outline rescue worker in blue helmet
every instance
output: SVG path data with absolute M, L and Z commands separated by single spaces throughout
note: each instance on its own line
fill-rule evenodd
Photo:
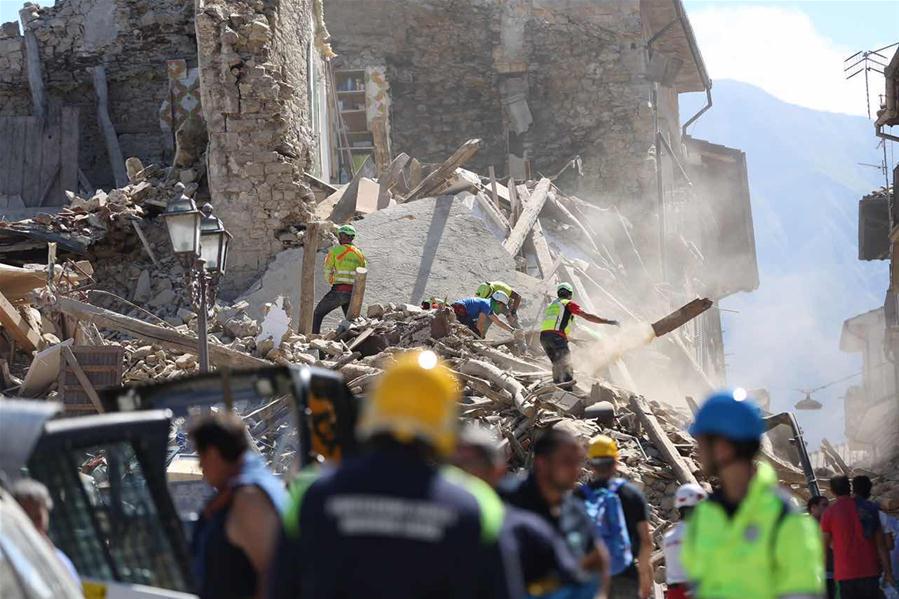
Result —
M 689 431 L 698 441 L 698 456 L 705 474 L 720 480 L 720 485 L 707 499 L 696 506 L 687 523 L 681 557 L 689 578 L 696 586 L 694 596 L 700 599 L 780 599 L 818 597 L 824 594 L 824 551 L 818 526 L 813 519 L 797 510 L 786 493 L 779 488 L 776 473 L 766 462 L 756 460 L 765 426 L 759 409 L 742 388 L 713 394 L 700 408 Z
M 455 468 L 441 465 L 454 453 L 459 427 L 458 407 L 461 388 L 452 371 L 431 351 L 404 352 L 382 375 L 363 404 L 356 432 L 365 449 L 360 455 L 345 459 L 336 469 L 318 474 L 303 473 L 291 487 L 291 501 L 285 514 L 281 556 L 274 569 L 275 597 L 313 599 L 364 597 L 368 599 L 463 599 L 481 597 L 523 597 L 524 585 L 517 563 L 509 556 L 500 540 L 505 516 L 502 502 L 488 484 Z
M 349 224 L 344 224 L 337 229 L 338 244 L 330 248 L 325 259 L 323 269 L 325 279 L 332 287 L 322 298 L 314 309 L 312 330 L 312 334 L 320 334 L 323 319 L 335 309 L 340 308 L 347 314 L 354 286 L 356 269 L 367 267 L 367 261 L 363 252 L 354 245 L 356 230 L 354 226 Z

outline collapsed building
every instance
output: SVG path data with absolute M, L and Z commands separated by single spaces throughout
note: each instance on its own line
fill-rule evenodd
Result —
M 899 217 L 897 191 L 899 180 L 899 164 L 891 165 L 884 163 L 892 184 L 868 194 L 859 201 L 859 260 L 889 260 L 889 280 L 883 305 L 868 312 L 851 317 L 844 322 L 839 348 L 845 352 L 862 353 L 862 383 L 850 387 L 844 400 L 845 414 L 845 432 L 850 448 L 865 451 L 869 460 L 880 461 L 899 456 L 899 339 Z M 897 50 L 885 70 L 886 92 L 883 103 L 875 121 L 875 135 L 885 141 L 899 142 L 899 138 L 885 129 L 899 125 L 899 50 Z
M 22 264 L 39 256 L 47 239 L 81 255 L 130 256 L 111 268 L 97 260 L 95 282 L 179 325 L 190 319 L 175 292 L 182 269 L 164 254 L 164 233 L 156 218 L 179 181 L 198 204 L 208 200 L 234 235 L 221 297 L 253 297 L 257 307 L 291 291 L 292 284 L 307 222 L 332 215 L 321 198 L 364 173 L 368 182 L 397 202 L 407 204 L 416 188 L 444 167 L 438 163 L 472 137 L 480 140 L 465 160 L 448 163 L 455 185 L 434 186 L 413 198 L 450 194 L 488 226 L 495 212 L 483 213 L 485 195 L 510 226 L 490 240 L 488 227 L 468 238 L 485 244 L 470 258 L 492 256 L 521 213 L 521 196 L 536 195 L 537 179 L 550 179 L 547 204 L 534 219 L 546 241 L 538 247 L 529 236 L 507 259 L 466 265 L 471 276 L 452 276 L 454 236 L 434 239 L 436 217 L 460 214 L 440 208 L 404 216 L 432 223 L 426 231 L 409 233 L 408 244 L 422 244 L 418 259 L 445 268 L 419 269 L 406 301 L 470 294 L 479 276 L 509 279 L 532 293 L 528 309 L 536 315 L 549 279 L 576 278 L 596 310 L 624 319 L 646 320 L 698 296 L 718 300 L 759 285 L 746 164 L 743 152 L 690 137 L 686 128 L 712 106 L 711 84 L 681 0 L 477 2 L 465 7 L 443 2 L 198 0 L 192 4 L 132 0 L 60 1 L 50 8 L 27 3 L 16 22 L 0 27 L 0 131 L 21 142 L 4 148 L 0 169 L 0 213 L 10 220 L 33 217 L 28 226 L 6 226 L 4 257 Z M 700 395 L 726 381 L 721 315 L 716 306 L 682 328 L 661 348 L 625 361 L 630 374 L 618 378 L 651 397 L 673 402 Z M 100 204 L 120 207 L 125 199 L 140 207 L 141 240 L 89 213 Z M 374 216 L 360 243 L 381 246 L 380 263 L 396 264 L 394 239 Z M 707 104 L 690 118 L 680 114 L 679 94 L 704 92 Z M 373 271 L 372 280 L 383 277 L 382 290 L 406 295 L 392 278 L 410 267 Z M 74 208 L 81 212 L 47 226 L 44 215 Z M 73 242 L 71 224 L 90 222 L 89 235 Z M 546 255 L 566 260 L 558 272 L 548 273 Z M 106 199 L 96 188 L 125 190 Z M 395 229 L 404 220 L 383 217 Z M 129 171 L 123 157 L 139 159 Z M 353 218 L 355 205 L 342 218 Z

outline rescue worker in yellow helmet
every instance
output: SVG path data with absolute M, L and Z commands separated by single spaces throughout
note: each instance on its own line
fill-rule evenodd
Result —
M 475 297 L 486 299 L 492 298 L 497 291 L 501 292 L 509 298 L 505 313 L 507 321 L 515 328 L 519 328 L 518 314 L 518 310 L 521 304 L 522 298 L 511 286 L 501 281 L 494 281 L 492 282 L 483 282 L 476 290 Z
M 564 282 L 557 285 L 557 298 L 547 306 L 541 326 L 540 342 L 552 364 L 553 370 L 553 381 L 557 384 L 563 384 L 573 382 L 573 373 L 571 365 L 568 337 L 574 324 L 575 316 L 579 316 L 588 322 L 618 326 L 618 321 L 605 319 L 585 311 L 576 303 L 572 301 L 573 289 L 571 284 Z
M 765 425 L 759 409 L 742 389 L 715 393 L 699 409 L 689 431 L 698 442 L 698 458 L 708 478 L 717 478 L 721 484 L 706 500 L 698 504 L 688 519 L 681 552 L 681 559 L 689 579 L 696 585 L 694 596 L 700 599 L 791 599 L 823 596 L 825 588 L 825 554 L 817 522 L 796 509 L 786 491 L 779 488 L 777 474 L 766 461 L 757 461 Z
M 347 314 L 353 290 L 356 269 L 366 267 L 367 263 L 364 253 L 353 244 L 357 232 L 353 225 L 345 224 L 338 228 L 338 244 L 330 248 L 324 262 L 324 278 L 332 287 L 319 302 L 315 308 L 313 318 L 312 333 L 317 334 L 321 332 L 321 326 L 324 319 L 328 314 L 337 308 L 342 308 L 344 315 Z
M 515 561 L 506 556 L 500 534 L 504 518 L 504 505 L 488 484 L 457 469 L 439 466 L 452 455 L 457 439 L 460 386 L 451 371 L 430 350 L 404 353 L 385 372 L 362 407 L 357 433 L 364 446 L 362 454 L 344 460 L 336 470 L 319 475 L 316 479 L 299 478 L 291 490 L 292 501 L 285 518 L 285 534 L 298 544 L 293 562 L 278 567 L 296 569 L 286 577 L 275 574 L 275 580 L 294 580 L 299 589 L 280 589 L 277 596 L 310 599 L 332 599 L 363 596 L 369 599 L 469 598 L 474 597 L 523 597 L 523 582 Z

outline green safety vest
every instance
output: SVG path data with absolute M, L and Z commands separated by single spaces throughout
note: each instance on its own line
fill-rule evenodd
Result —
M 481 541 L 487 545 L 497 542 L 505 516 L 505 508 L 503 502 L 492 488 L 485 482 L 453 466 L 446 466 L 440 469 L 441 476 L 463 488 L 474 497 L 479 507 L 481 527 Z M 284 531 L 289 538 L 296 539 L 300 534 L 300 513 L 305 494 L 317 479 L 320 472 L 317 464 L 302 469 L 289 487 L 289 495 L 288 506 L 283 516 Z
M 330 285 L 343 284 L 354 285 L 356 268 L 366 267 L 367 261 L 361 250 L 351 244 L 331 246 L 325 259 L 324 266 L 324 278 Z
M 503 291 L 507 296 L 511 298 L 513 293 L 512 287 L 505 283 L 500 281 L 488 282 L 479 286 L 475 296 L 478 297 L 488 299 L 497 291 Z
M 770 465 L 760 461 L 747 494 L 734 515 L 729 518 L 722 505 L 708 500 L 700 503 L 688 518 L 681 555 L 682 562 L 690 578 L 697 586 L 695 597 L 702 599 L 792 599 L 820 597 L 825 589 L 823 543 L 818 525 L 810 516 L 797 512 L 779 492 L 776 473 Z
M 541 326 L 541 332 L 548 331 L 560 331 L 567 335 L 569 334 L 574 324 L 574 315 L 569 313 L 569 319 L 563 331 L 562 327 L 562 320 L 565 313 L 565 308 L 571 299 L 556 299 L 547 306 Z

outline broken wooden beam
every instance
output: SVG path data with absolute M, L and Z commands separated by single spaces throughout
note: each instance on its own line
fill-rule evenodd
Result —
M 509 222 L 506 218 L 484 193 L 478 192 L 474 197 L 478 204 L 490 220 L 494 222 L 494 224 L 502 230 L 504 235 L 508 235 L 511 230 L 511 226 Z
M 37 37 L 28 24 L 31 19 L 31 13 L 32 7 L 22 8 L 19 12 L 20 19 L 23 25 L 23 34 L 25 49 L 26 70 L 32 98 L 33 115 L 42 121 L 46 117 L 47 109 L 47 98 L 43 78 L 43 71 Z
M 360 315 L 365 292 L 366 285 L 367 269 L 360 267 L 355 271 L 353 289 L 346 317 L 350 321 L 357 319 Z
M 454 173 L 456 169 L 464 164 L 474 156 L 480 148 L 481 144 L 481 139 L 470 139 L 461 146 L 445 161 L 435 170 L 422 180 L 418 185 L 414 186 L 412 190 L 403 200 L 403 202 L 409 202 L 426 196 L 447 180 Z
M 61 352 L 63 357 L 76 378 L 88 397 L 95 410 L 99 413 L 104 413 L 102 403 L 96 390 L 87 375 L 82 368 L 74 354 L 69 346 L 67 345 L 61 347 Z
M 363 177 L 364 168 L 370 159 L 370 155 L 367 155 L 364 161 L 349 184 L 344 190 L 340 198 L 334 207 L 328 219 L 334 223 L 341 224 L 347 221 L 353 217 L 356 211 L 360 182 Z
M 317 256 L 320 234 L 320 223 L 316 221 L 308 222 L 304 235 L 303 250 L 303 258 L 300 273 L 299 305 L 298 307 L 297 332 L 308 336 L 312 330 L 315 296 L 315 274 L 317 266 Z
M 824 453 L 829 456 L 836 466 L 847 476 L 852 476 L 852 471 L 830 442 L 826 439 L 822 439 L 821 444 L 821 448 Z
M 512 375 L 485 361 L 470 359 L 459 366 L 460 372 L 484 379 L 509 392 L 518 411 L 526 416 L 537 408 L 533 405 L 525 406 L 526 390 Z
M 510 235 L 503 243 L 503 247 L 514 257 L 520 252 L 526 238 L 527 238 L 546 202 L 551 183 L 550 179 L 542 178 L 533 193 L 528 200 Z M 510 193 L 512 188 L 510 185 Z
M 652 327 L 656 337 L 661 337 L 670 332 L 678 328 L 708 310 L 713 304 L 712 300 L 704 298 L 697 298 L 661 319 L 653 323 Z
M 634 394 L 630 399 L 630 407 L 638 419 L 642 427 L 671 468 L 674 475 L 681 484 L 698 484 L 696 477 L 691 470 L 687 467 L 686 463 L 671 440 L 649 408 L 644 398 Z
M 93 80 L 97 103 L 98 120 L 104 137 L 106 148 L 114 178 L 117 187 L 124 187 L 129 183 L 123 157 L 116 131 L 110 116 L 108 106 L 108 88 L 105 67 L 101 65 L 93 68 Z
M 18 346 L 27 352 L 36 351 L 41 341 L 41 337 L 40 333 L 32 328 L 28 322 L 15 306 L 0 291 L 0 325 L 7 330 L 9 334 Z
M 379 187 L 379 192 L 377 204 L 378 211 L 387 207 L 389 204 L 390 193 L 393 188 L 399 181 L 402 176 L 403 170 L 411 158 L 405 153 L 399 153 L 390 164 L 385 173 L 378 181 Z
M 100 328 L 126 333 L 147 343 L 184 353 L 197 354 L 199 341 L 196 337 L 184 334 L 177 331 L 152 324 L 66 297 L 58 297 L 56 302 L 50 308 L 79 320 L 91 322 Z M 241 368 L 254 368 L 272 365 L 269 361 L 257 358 L 230 348 L 210 343 L 209 348 L 210 363 L 218 367 Z

